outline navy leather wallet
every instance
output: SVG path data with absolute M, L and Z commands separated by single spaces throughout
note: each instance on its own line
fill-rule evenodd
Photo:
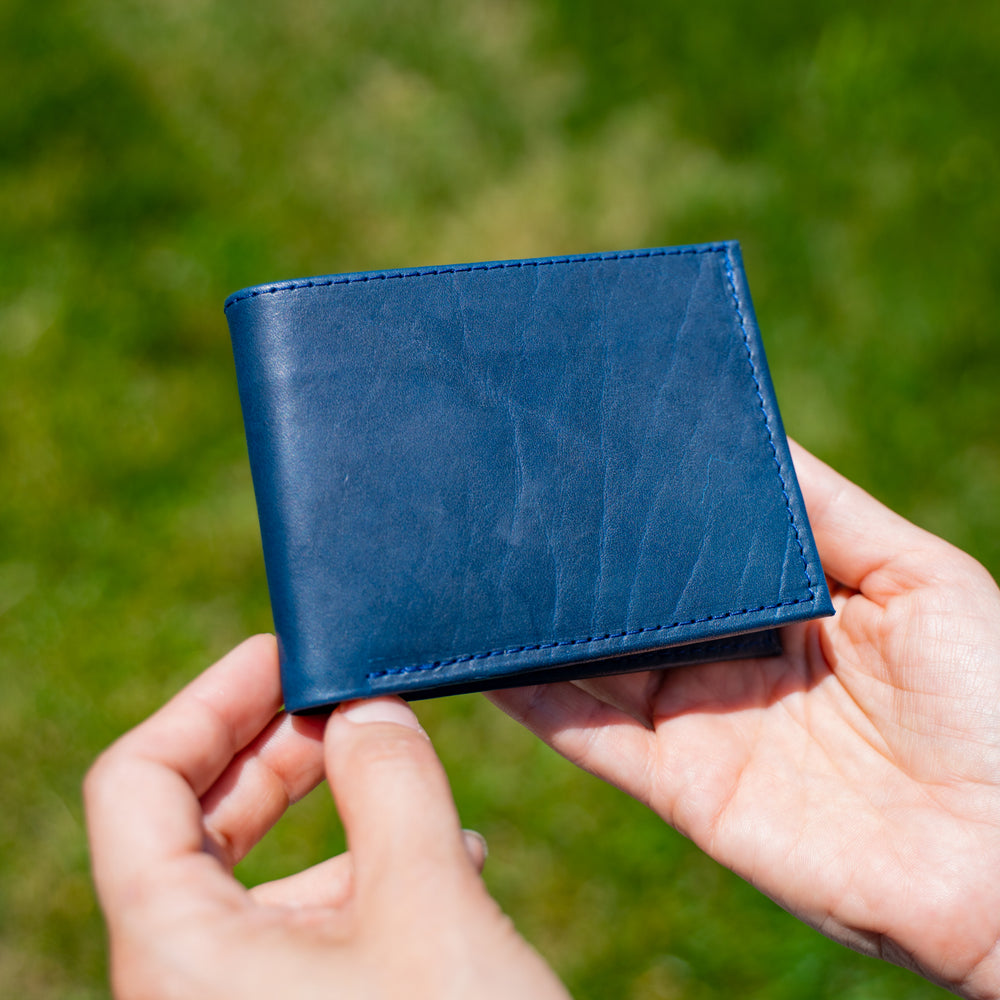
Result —
M 280 654 L 286 708 L 308 712 L 348 699 L 392 692 L 416 697 L 779 652 L 776 626 L 833 612 L 789 455 L 736 242 L 622 252 L 346 274 L 262 285 L 235 293 L 226 301 Z

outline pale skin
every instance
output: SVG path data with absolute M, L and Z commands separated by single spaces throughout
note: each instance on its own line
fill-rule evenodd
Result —
M 1000 592 L 987 572 L 967 555 L 901 519 L 800 448 L 795 464 L 838 614 L 834 618 L 784 629 L 784 656 L 497 692 L 493 700 L 576 763 L 640 799 L 711 854 L 807 922 L 852 947 L 899 962 L 968 997 L 1000 999 Z M 245 642 L 101 756 L 84 785 L 96 883 L 108 923 L 113 981 L 118 998 L 313 997 L 566 997 L 562 986 L 491 900 L 481 881 L 482 844 L 461 829 L 444 771 L 412 714 L 398 698 L 352 704 L 323 719 L 292 719 L 280 712 L 276 649 L 271 636 Z M 281 881 L 246 890 L 230 871 L 290 804 L 326 776 L 348 834 L 349 853 Z

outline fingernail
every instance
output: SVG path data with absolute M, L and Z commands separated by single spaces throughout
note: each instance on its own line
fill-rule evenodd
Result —
M 472 840 L 480 845 L 482 856 L 482 863 L 489 857 L 489 848 L 485 837 L 477 830 L 465 828 L 462 832 L 467 840 Z
M 422 728 L 415 714 L 402 700 L 395 698 L 377 698 L 346 703 L 338 709 L 338 714 L 348 721 L 357 724 L 380 723 L 389 723 L 404 726 L 422 732 Z

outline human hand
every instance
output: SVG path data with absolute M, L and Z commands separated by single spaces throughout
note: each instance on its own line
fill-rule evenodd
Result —
M 329 719 L 291 717 L 282 713 L 274 637 L 260 635 L 242 644 L 99 758 L 84 782 L 96 886 L 109 928 L 112 979 L 117 997 L 152 999 L 409 997 L 566 998 L 566 991 L 493 902 L 477 873 L 484 857 L 480 841 L 463 835 L 444 771 L 411 710 L 400 699 L 384 698 L 342 706 Z M 287 878 L 246 890 L 230 871 L 287 808 L 323 778 L 324 767 L 346 829 L 350 852 Z
M 831 580 L 836 617 L 784 629 L 782 657 L 713 664 L 492 693 L 490 698 L 571 760 L 640 799 L 706 851 L 806 921 L 853 948 L 903 964 L 968 997 L 1000 997 L 1000 593 L 988 573 L 972 558 L 893 513 L 799 447 L 794 460 L 821 557 Z

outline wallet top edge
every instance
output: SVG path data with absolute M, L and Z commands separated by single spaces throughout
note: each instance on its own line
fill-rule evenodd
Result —
M 322 275 L 295 279 L 287 279 L 248 286 L 233 293 L 226 298 L 223 309 L 227 314 L 234 305 L 247 300 L 309 288 L 319 288 L 353 283 L 505 269 L 600 261 L 622 260 L 719 252 L 733 254 L 743 264 L 738 241 L 731 240 L 667 247 L 640 248 L 633 250 L 468 262 L 455 264 L 382 269 Z

